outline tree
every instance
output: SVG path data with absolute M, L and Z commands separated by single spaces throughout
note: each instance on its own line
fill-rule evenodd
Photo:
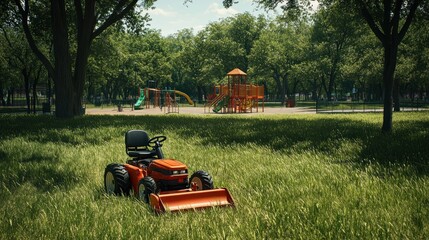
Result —
M 334 3 L 325 5 L 315 15 L 312 36 L 312 41 L 315 45 L 317 53 L 319 57 L 319 61 L 324 63 L 320 66 L 322 81 L 322 85 L 326 93 L 327 100 L 330 101 L 332 97 L 338 76 L 341 74 L 340 69 L 341 66 L 344 62 L 344 56 L 356 37 L 358 31 L 356 15 L 352 12 L 348 12 L 343 6 L 335 2 Z
M 63 0 L 52 0 L 48 3 L 44 1 L 36 1 L 35 4 L 43 3 L 46 8 L 50 9 L 51 28 L 54 54 L 54 63 L 40 50 L 29 27 L 32 23 L 29 18 L 30 14 L 35 10 L 35 6 L 30 4 L 28 0 L 21 1 L 15 0 L 15 4 L 18 10 L 23 29 L 27 40 L 32 50 L 47 70 L 49 75 L 53 78 L 55 84 L 56 106 L 56 116 L 64 118 L 76 116 L 81 114 L 83 92 L 90 48 L 93 40 L 110 26 L 123 18 L 134 10 L 137 0 L 102 1 L 96 4 L 96 0 L 74 0 L 73 5 Z M 76 52 L 72 53 L 71 40 L 75 40 L 76 48 Z M 145 7 L 152 5 L 154 1 L 148 0 L 143 3 Z M 74 20 L 73 23 L 69 23 L 70 18 Z M 74 65 L 72 58 L 74 56 Z M 76 31 L 69 31 L 72 29 Z
M 388 133 L 392 131 L 392 118 L 394 75 L 397 63 L 398 47 L 406 34 L 418 10 L 424 11 L 427 10 L 427 6 L 418 9 L 423 2 L 423 0 L 411 0 L 407 1 L 401 0 L 386 0 L 382 1 L 364 0 L 349 0 L 340 2 L 351 8 L 352 6 L 352 10 L 360 13 L 372 31 L 382 44 L 384 51 L 383 76 L 383 98 L 384 106 L 382 132 Z M 273 9 L 281 3 L 286 3 L 281 7 L 286 11 L 298 11 L 309 5 L 309 0 L 253 0 L 268 9 Z M 237 1 L 233 0 L 224 0 L 223 2 L 225 7 L 228 7 Z M 337 0 L 324 0 L 321 4 L 329 4 Z
M 383 50 L 378 41 L 369 28 L 366 28 L 367 33 L 363 33 L 355 40 L 353 45 L 349 47 L 347 55 L 345 57 L 345 61 L 340 68 L 345 78 L 351 80 L 355 91 L 352 93 L 354 98 L 361 99 L 365 101 L 378 100 L 382 99 L 382 70 Z
M 171 64 L 171 79 L 176 88 L 187 93 L 191 96 L 197 96 L 196 90 L 198 91 L 195 79 L 193 73 L 194 69 L 191 70 L 192 66 L 195 66 L 194 61 L 198 61 L 200 59 L 194 59 L 199 56 L 193 56 L 195 52 L 193 50 L 194 45 L 195 41 L 195 36 L 192 29 L 183 29 L 172 35 L 166 38 L 167 49 L 170 54 L 170 61 L 175 64 Z M 202 100 L 202 92 L 199 96 L 199 100 Z
M 397 74 L 395 74 L 395 81 L 401 80 L 401 87 L 394 86 L 395 110 L 400 106 L 396 106 L 397 103 L 396 98 L 398 97 L 397 93 L 409 98 L 413 101 L 417 99 L 424 99 L 424 93 L 429 91 L 429 47 L 427 43 L 429 40 L 429 25 L 428 18 L 421 17 L 416 19 L 416 22 L 410 28 L 410 32 L 404 39 L 402 44 L 403 46 L 399 52 L 399 57 L 398 61 Z
M 203 101 L 203 95 L 207 96 L 204 87 L 209 81 L 209 79 L 205 78 L 203 72 L 205 69 L 206 60 L 205 45 L 205 36 L 202 31 L 195 36 L 190 37 L 185 40 L 183 47 L 176 58 L 177 62 L 177 66 L 180 70 L 175 71 L 176 75 L 180 71 L 181 78 L 185 81 L 190 85 L 195 87 L 197 91 L 197 96 L 199 101 Z
M 101 105 L 101 99 L 109 101 L 112 99 L 114 83 L 123 69 L 119 66 L 125 61 L 126 56 L 125 51 L 122 47 L 122 42 L 128 42 L 126 37 L 114 27 L 106 30 L 99 37 L 95 39 L 91 47 L 91 53 L 88 59 L 87 89 L 86 93 L 88 100 Z
M 373 32 L 382 44 L 384 49 L 383 80 L 383 90 L 384 100 L 383 119 L 382 132 L 391 132 L 393 127 L 392 122 L 393 93 L 394 79 L 394 75 L 397 63 L 398 47 L 406 34 L 412 22 L 418 7 L 422 1 L 418 0 L 405 1 L 401 0 L 385 0 L 382 5 L 377 1 L 356 0 L 357 5 L 360 9 L 362 15 Z
M 245 12 L 247 13 L 239 14 L 235 16 L 227 19 L 226 22 L 228 25 L 228 29 L 226 34 L 235 42 L 239 44 L 240 48 L 244 50 L 244 54 L 241 59 L 237 61 L 238 65 L 235 67 L 238 67 L 244 71 L 247 72 L 249 66 L 249 62 L 248 58 L 250 54 L 253 47 L 254 43 L 259 37 L 262 30 L 267 26 L 266 20 L 262 15 L 256 18 L 249 13 Z
M 2 74 L 8 74 L 14 80 L 8 80 L 4 81 L 9 83 L 8 103 L 10 103 L 10 96 L 14 91 L 14 87 L 24 88 L 26 98 L 27 112 L 30 113 L 32 106 L 35 114 L 36 110 L 36 105 L 37 99 L 36 88 L 43 73 L 42 68 L 43 67 L 31 51 L 25 41 L 25 37 L 20 28 L 20 24 L 15 17 L 17 13 L 12 10 L 10 1 L 6 1 L 0 6 L 4 11 L 0 17 L 0 37 L 3 48 L 2 58 L 6 61 L 8 70 L 3 71 Z M 39 27 L 36 36 L 38 39 L 43 33 L 43 27 Z M 40 26 L 40 23 L 35 19 L 33 19 L 34 26 Z M 44 50 L 48 47 L 45 43 L 40 46 Z M 37 12 L 43 12 L 39 8 Z M 16 76 L 21 76 L 18 78 L 13 78 Z M 15 74 L 10 74 L 11 72 L 15 72 Z M 3 91 L 1 88 L 2 94 L 3 96 Z
M 136 88 L 145 86 L 147 80 L 155 80 L 159 86 L 167 86 L 171 87 L 171 71 L 170 57 L 167 51 L 167 45 L 165 40 L 161 35 L 159 31 L 151 31 L 141 36 L 129 36 L 128 46 L 123 46 L 126 48 L 129 55 L 125 63 L 124 69 L 132 69 L 127 79 L 135 79 L 135 83 L 131 84 Z
M 245 57 L 245 51 L 240 44 L 233 40 L 229 33 L 230 24 L 226 21 L 210 23 L 206 28 L 199 33 L 203 44 L 201 50 L 203 51 L 205 64 L 204 63 L 203 74 L 206 79 L 210 79 L 220 81 L 225 78 L 227 72 L 236 67 L 243 67 L 243 60 Z
M 306 24 L 290 25 L 288 26 L 281 21 L 278 20 L 271 23 L 267 29 L 263 31 L 259 39 L 255 43 L 250 56 L 251 70 L 253 76 L 266 77 L 273 79 L 275 83 L 276 94 L 283 104 L 286 96 L 291 97 L 297 84 L 295 80 L 292 89 L 290 86 L 290 80 L 293 67 L 294 66 L 302 61 L 304 53 L 304 44 L 306 36 Z
M 37 94 L 36 93 L 36 87 L 40 78 L 42 66 L 40 64 L 31 52 L 31 51 L 22 41 L 23 37 L 21 32 L 11 27 L 7 28 L 1 26 L 1 32 L 2 36 L 0 38 L 7 46 L 6 59 L 7 57 L 8 67 L 9 67 L 19 73 L 22 77 L 23 81 L 21 86 L 24 86 L 25 95 L 26 97 L 27 113 L 31 113 L 31 98 L 30 94 L 32 89 L 33 99 L 33 106 L 34 114 L 36 110 L 35 107 Z

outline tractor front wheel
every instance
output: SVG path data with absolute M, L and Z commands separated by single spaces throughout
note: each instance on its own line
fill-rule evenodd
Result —
M 191 175 L 190 180 L 189 182 L 191 187 L 195 184 L 196 186 L 196 190 L 203 190 L 212 189 L 214 188 L 213 184 L 213 180 L 211 176 L 206 172 L 201 170 L 195 172 Z
M 138 198 L 146 203 L 149 203 L 149 197 L 151 193 L 157 193 L 157 188 L 156 183 L 152 177 L 147 176 L 145 177 L 139 181 L 138 190 Z
M 105 189 L 108 194 L 123 195 L 129 196 L 130 192 L 130 181 L 128 172 L 126 170 L 123 165 L 113 163 L 108 165 L 105 169 L 104 178 L 104 183 Z

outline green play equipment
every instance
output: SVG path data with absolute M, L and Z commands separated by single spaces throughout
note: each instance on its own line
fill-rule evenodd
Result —
M 225 96 L 214 106 L 213 111 L 213 112 L 217 113 L 224 107 L 226 107 L 229 102 L 229 96 Z
M 143 104 L 145 99 L 145 95 L 143 89 L 140 88 L 140 96 L 136 103 L 134 105 L 134 109 L 141 109 L 143 108 L 142 104 Z

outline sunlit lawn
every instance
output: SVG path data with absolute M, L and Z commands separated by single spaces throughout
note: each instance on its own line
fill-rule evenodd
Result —
M 394 115 L 394 132 L 390 135 L 380 134 L 382 114 L 257 116 L 251 115 L 192 116 L 188 115 L 133 116 L 87 116 L 70 120 L 57 120 L 51 116 L 0 115 L 0 239 L 187 239 L 263 239 L 301 238 L 306 239 L 429 239 L 429 113 L 400 113 Z M 221 208 L 157 216 L 143 203 L 132 197 L 117 197 L 105 195 L 103 187 L 104 166 L 113 162 L 125 162 L 124 133 L 130 129 L 144 129 L 152 136 L 160 134 L 168 136 L 164 146 L 165 155 L 182 161 L 187 164 L 191 172 L 202 169 L 212 174 L 216 187 L 227 187 L 234 197 L 236 208 Z

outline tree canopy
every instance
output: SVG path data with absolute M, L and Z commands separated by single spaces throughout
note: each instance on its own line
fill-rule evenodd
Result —
M 64 117 L 79 115 L 83 101 L 131 99 L 137 95 L 138 89 L 152 83 L 161 88 L 168 87 L 184 91 L 202 102 L 211 94 L 213 85 L 225 82 L 226 73 L 237 67 L 247 72 L 251 81 L 265 86 L 267 101 L 281 101 L 301 95 L 306 99 L 333 101 L 343 99 L 385 102 L 383 129 L 386 133 L 391 130 L 393 101 L 399 105 L 401 98 L 427 99 L 429 89 L 428 72 L 429 56 L 427 43 L 429 36 L 427 3 L 422 1 L 371 1 L 355 0 L 343 1 L 331 0 L 319 1 L 319 9 L 311 9 L 311 1 L 253 1 L 265 8 L 281 8 L 284 13 L 272 18 L 244 13 L 210 23 L 198 32 L 191 29 L 183 29 L 170 36 L 162 36 L 160 32 L 148 27 L 150 16 L 140 13 L 136 1 L 123 0 L 115 2 L 75 1 L 73 2 L 40 0 L 36 1 L 4 1 L 0 6 L 4 10 L 0 16 L 2 32 L 0 46 L 0 91 L 3 105 L 8 103 L 9 90 L 51 82 L 45 79 L 52 79 L 57 116 Z M 149 7 L 153 1 L 144 1 L 142 7 Z M 235 1 L 224 1 L 225 6 L 231 6 Z M 18 40 L 6 41 L 8 37 Z M 38 70 L 37 66 L 43 66 L 42 71 Z
M 397 0 L 373 1 L 367 0 L 350 0 L 344 1 L 327 0 L 320 1 L 322 5 L 329 9 L 329 14 L 336 10 L 334 6 L 342 6 L 342 12 L 333 15 L 338 19 L 342 16 L 346 16 L 351 12 L 359 15 L 364 19 L 371 30 L 381 43 L 384 50 L 383 77 L 383 92 L 384 112 L 382 132 L 390 132 L 392 127 L 393 90 L 394 86 L 399 90 L 399 82 L 394 83 L 394 76 L 397 65 L 398 53 L 399 45 L 406 35 L 410 26 L 417 14 L 428 15 L 427 8 L 427 3 L 422 0 L 413 0 L 409 1 Z M 294 14 L 310 6 L 310 0 L 254 0 L 260 5 L 268 9 L 273 9 L 280 5 L 286 14 Z M 339 56 L 338 53 L 334 56 L 333 67 L 331 70 L 329 84 L 327 92 L 332 88 L 332 78 L 335 77 L 336 62 Z M 237 1 L 227 0 L 223 1 L 225 7 L 230 7 Z M 355 29 L 344 25 L 339 27 L 344 31 Z M 345 22 L 340 20 L 331 23 L 330 26 L 333 27 L 338 23 Z M 342 44 L 337 42 L 337 50 L 340 50 Z M 396 99 L 398 100 L 399 91 L 397 91 Z M 328 99 L 332 97 L 328 93 Z M 399 106 L 395 107 L 399 110 Z

